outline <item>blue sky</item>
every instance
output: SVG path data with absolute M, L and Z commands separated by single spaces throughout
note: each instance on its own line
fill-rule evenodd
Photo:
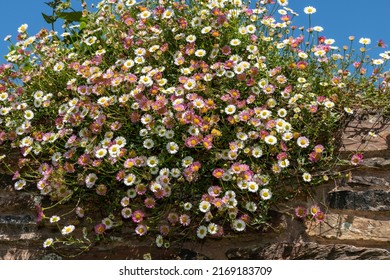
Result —
M 349 45 L 348 36 L 354 35 L 357 40 L 362 37 L 367 37 L 371 38 L 373 46 L 380 39 L 384 40 L 386 44 L 390 46 L 390 25 L 388 21 L 388 10 L 390 10 L 390 0 L 373 0 L 371 1 L 362 0 L 289 0 L 289 6 L 301 15 L 294 20 L 295 25 L 308 27 L 308 17 L 303 11 L 304 7 L 309 6 L 314 6 L 318 11 L 312 15 L 312 26 L 318 25 L 324 28 L 323 36 L 335 39 L 337 46 Z M 21 24 L 26 23 L 29 25 L 29 34 L 33 35 L 42 27 L 51 28 L 44 21 L 41 15 L 41 11 L 49 15 L 52 10 L 43 2 L 47 2 L 51 0 L 18 0 L 4 1 L 1 2 L 2 15 L 0 19 L 0 62 L 4 62 L 3 56 L 8 52 L 8 43 L 2 40 L 7 35 L 12 35 L 13 40 L 17 34 L 17 29 Z M 370 53 L 373 58 L 385 49 L 379 49 Z M 87 4 L 98 3 L 98 0 L 87 0 Z M 80 0 L 72 0 L 73 3 L 79 7 Z M 359 44 L 356 42 L 354 47 L 358 48 Z

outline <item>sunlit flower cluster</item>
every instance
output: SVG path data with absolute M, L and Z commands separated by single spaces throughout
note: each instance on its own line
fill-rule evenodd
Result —
M 308 208 L 306 208 L 303 206 L 297 206 L 294 211 L 295 217 L 302 220 L 306 219 L 313 220 L 317 222 L 324 222 L 326 218 L 326 214 L 321 209 L 318 205 L 313 205 Z
M 148 5 L 131 1 L 101 1 L 96 12 L 86 12 L 83 25 L 67 27 L 62 35 L 43 29 L 33 37 L 27 34 L 27 24 L 20 26 L 17 42 L 6 57 L 9 63 L 0 66 L 0 143 L 22 152 L 15 175 L 15 189 L 21 190 L 31 186 L 26 182 L 33 182 L 41 195 L 49 197 L 52 203 L 77 201 L 74 218 L 81 219 L 97 213 L 88 213 L 88 201 L 99 201 L 99 207 L 104 215 L 95 221 L 90 231 L 98 237 L 122 225 L 137 236 L 155 234 L 158 247 L 167 245 L 166 237 L 179 231 L 194 235 L 201 239 L 210 236 L 222 236 L 227 232 L 241 232 L 267 221 L 269 207 L 278 200 L 283 189 L 277 186 L 295 181 L 294 188 L 306 188 L 324 177 L 325 167 L 332 159 L 332 134 L 339 120 L 353 112 L 348 101 L 349 90 L 359 87 L 363 66 L 357 59 L 354 68 L 360 75 L 352 75 L 346 66 L 339 70 L 338 65 L 348 63 L 345 53 L 334 45 L 334 40 L 320 37 L 321 27 L 312 28 L 307 34 L 297 33 L 290 20 L 297 14 L 289 8 L 287 0 L 263 1 L 248 6 L 242 1 L 148 1 Z M 52 224 L 61 224 L 60 230 L 64 239 L 81 230 L 76 225 L 68 225 L 65 218 L 53 214 L 49 219 Z M 383 68 L 390 56 L 386 51 L 373 65 Z M 304 12 L 311 15 L 317 11 L 314 7 L 307 7 Z M 311 214 L 319 220 L 319 212 L 312 207 Z M 44 247 L 52 246 L 54 239 L 46 239 Z M 358 164 L 362 158 L 354 156 L 351 164 Z M 307 213 L 299 208 L 296 216 L 303 217 Z M 367 46 L 371 41 L 363 37 L 360 42 Z M 273 14 L 275 4 L 280 11 Z

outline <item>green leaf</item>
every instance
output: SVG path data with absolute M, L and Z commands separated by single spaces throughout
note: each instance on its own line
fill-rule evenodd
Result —
M 58 17 L 59 18 L 60 18 L 70 22 L 80 22 L 82 17 L 82 12 L 58 12 L 56 13 Z
M 45 21 L 49 24 L 51 24 L 55 22 L 56 20 L 57 19 L 53 16 L 50 16 L 43 13 L 42 14 L 42 15 Z
M 85 21 L 81 21 L 80 24 L 80 30 L 81 30 L 85 29 L 87 25 Z

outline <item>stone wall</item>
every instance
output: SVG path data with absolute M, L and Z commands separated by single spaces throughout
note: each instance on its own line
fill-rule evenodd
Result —
M 185 241 L 173 243 L 169 249 L 159 249 L 145 238 L 139 239 L 125 232 L 107 241 L 102 241 L 83 254 L 75 256 L 71 249 L 65 252 L 69 258 L 86 259 L 140 259 L 148 252 L 153 259 L 390 259 L 390 122 L 375 114 L 364 114 L 350 121 L 342 135 L 341 157 L 347 158 L 357 150 L 364 152 L 365 157 L 362 165 L 350 169 L 351 175 L 348 180 L 333 181 L 315 188 L 311 196 L 303 196 L 285 205 L 280 205 L 272 211 L 273 222 L 269 229 L 263 232 L 253 232 L 220 238 L 209 238 L 203 241 Z M 54 252 L 42 248 L 42 240 L 58 230 L 51 227 L 44 227 L 36 223 L 36 212 L 34 208 L 36 198 L 32 194 L 15 192 L 12 187 L 9 174 L 2 174 L 0 178 L 0 259 L 51 259 L 62 258 Z M 326 222 L 318 223 L 311 221 L 302 222 L 293 217 L 292 212 L 296 205 L 310 206 L 314 202 L 327 212 Z

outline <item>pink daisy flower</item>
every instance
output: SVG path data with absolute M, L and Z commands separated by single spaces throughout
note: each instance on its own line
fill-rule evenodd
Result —
M 306 208 L 302 206 L 299 206 L 295 208 L 294 212 L 296 217 L 302 219 L 306 217 L 307 216 L 307 212 Z
M 139 210 L 137 210 L 132 213 L 132 218 L 133 222 L 138 223 L 142 222 L 144 218 L 144 216 L 145 216 L 143 212 Z

